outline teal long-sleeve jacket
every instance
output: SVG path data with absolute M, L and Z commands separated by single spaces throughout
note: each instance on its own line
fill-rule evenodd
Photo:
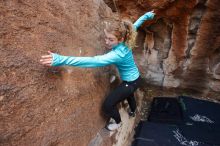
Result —
M 65 65 L 78 67 L 87 68 L 100 67 L 110 65 L 115 65 L 117 68 L 119 72 L 120 76 L 123 81 L 133 81 L 137 79 L 140 75 L 137 66 L 134 61 L 133 55 L 132 54 L 132 50 L 127 47 L 124 43 L 119 43 L 117 46 L 113 47 L 111 51 L 106 54 L 92 57 L 82 57 L 64 56 L 57 54 L 53 53 L 53 59 L 52 66 L 61 66 Z M 153 19 L 154 15 L 155 14 L 151 12 L 147 12 L 136 21 L 133 25 L 134 25 L 134 29 L 136 30 L 147 20 Z

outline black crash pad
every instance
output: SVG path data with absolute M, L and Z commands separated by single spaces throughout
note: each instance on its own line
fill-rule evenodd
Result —
M 203 124 L 211 126 L 212 125 L 220 125 L 220 116 L 219 111 L 220 113 L 220 104 L 218 103 L 213 102 L 205 100 L 198 99 L 190 97 L 184 96 L 179 96 L 179 100 L 181 104 L 183 111 L 183 113 L 184 121 L 189 123 L 192 124 Z
M 152 103 L 147 121 L 141 121 L 137 127 L 136 132 L 132 146 L 220 146 L 220 113 L 219 115 L 220 108 L 220 104 L 218 103 L 208 101 L 184 96 L 180 96 L 175 98 L 171 97 L 158 97 L 154 98 Z
M 187 139 L 181 132 L 178 127 L 179 126 L 168 124 L 154 123 L 146 121 L 141 121 L 143 122 L 140 122 L 136 130 L 136 134 L 133 141 L 132 146 L 209 146 L 211 145 L 207 144 L 190 139 Z
M 148 118 L 148 121 L 153 122 L 167 123 L 171 124 L 175 124 L 180 123 L 183 121 L 182 110 L 180 103 L 178 98 L 166 97 L 155 97 L 152 102 Z
M 213 102 L 205 100 L 198 99 L 184 96 L 180 96 L 179 99 L 182 105 L 183 109 L 183 113 L 184 125 L 179 125 L 179 127 L 182 132 L 186 137 L 187 138 L 191 138 L 199 141 L 203 141 L 204 143 L 220 145 L 220 113 L 219 115 L 220 109 L 220 104 L 218 103 Z

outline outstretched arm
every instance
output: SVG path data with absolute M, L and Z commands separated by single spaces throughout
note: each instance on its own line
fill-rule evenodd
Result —
M 150 20 L 154 18 L 155 14 L 154 11 L 149 11 L 151 12 L 148 12 L 141 16 L 133 25 L 135 30 L 137 30 L 146 20 Z
M 49 52 L 48 51 L 49 55 L 45 55 L 41 57 L 41 61 L 40 59 L 41 64 L 48 66 L 66 66 L 64 65 L 70 66 L 83 67 L 81 68 L 90 67 L 97 67 L 106 66 L 112 64 L 113 64 L 119 60 L 120 59 L 118 55 L 114 52 L 112 51 L 108 53 L 103 55 L 91 57 L 80 57 L 64 56 L 57 54 Z

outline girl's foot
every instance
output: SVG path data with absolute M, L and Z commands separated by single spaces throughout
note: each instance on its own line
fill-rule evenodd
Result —
M 120 126 L 121 128 L 121 123 L 116 124 L 118 123 L 110 123 L 106 125 L 106 129 L 110 131 L 112 131 L 117 130 Z

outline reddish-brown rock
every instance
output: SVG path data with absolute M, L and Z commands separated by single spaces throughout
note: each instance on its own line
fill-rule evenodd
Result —
M 104 52 L 102 39 L 103 35 L 103 28 L 102 23 L 104 18 L 111 16 L 111 10 L 106 6 L 104 2 L 98 0 L 92 1 L 78 1 L 66 0 L 62 1 L 44 0 L 37 1 L 33 0 L 17 0 L 13 1 L 1 1 L 0 4 L 0 103 L 0 145 L 28 146 L 29 145 L 35 146 L 70 145 L 87 146 L 90 141 L 103 126 L 104 128 L 105 120 L 101 109 L 101 105 L 108 90 L 108 68 L 104 69 L 82 69 L 66 67 L 56 68 L 54 67 L 50 68 L 42 66 L 39 62 L 41 55 L 45 54 L 49 50 L 66 55 L 85 56 L 92 56 L 97 54 L 101 54 Z

